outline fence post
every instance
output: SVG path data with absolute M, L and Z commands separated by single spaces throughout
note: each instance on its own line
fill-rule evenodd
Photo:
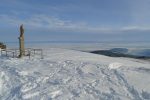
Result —
M 17 50 L 15 48 L 15 56 L 17 56 Z
M 8 55 L 6 50 L 6 57 Z
M 45 58 L 43 56 L 43 50 L 41 48 L 41 59 Z
M 34 50 L 34 56 L 35 54 L 35 48 Z
M 1 51 L 1 57 L 2 55 L 2 49 Z
M 29 52 L 28 56 L 29 54 L 29 60 L 30 58 L 31 52 L 29 51 L 27 52 Z
M 13 59 L 14 57 L 14 52 L 12 52 L 13 54 Z

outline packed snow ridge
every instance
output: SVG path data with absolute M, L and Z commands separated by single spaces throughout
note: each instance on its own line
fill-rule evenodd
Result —
M 150 79 L 148 78 L 150 74 L 150 63 L 146 61 L 132 59 L 126 58 L 116 58 L 108 57 L 100 55 L 92 54 L 78 51 L 61 49 L 45 49 L 44 60 L 37 57 L 32 57 L 31 59 L 25 58 L 21 59 L 13 58 L 8 58 L 1 56 L 0 59 L 0 100 L 150 100 Z

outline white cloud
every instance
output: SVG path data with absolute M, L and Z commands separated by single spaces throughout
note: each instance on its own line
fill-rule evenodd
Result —
M 74 24 L 73 24 L 69 21 L 64 21 L 54 17 L 42 15 L 35 15 L 31 16 L 28 18 L 23 19 L 15 16 L 1 15 L 0 14 L 1 21 L 4 21 L 8 24 L 16 25 L 20 24 L 24 23 L 22 24 L 28 25 L 34 27 L 44 27 L 48 28 L 53 27 L 75 27 L 78 25 Z M 79 24 L 78 22 L 77 24 Z
M 0 16 L 0 21 L 4 23 L 2 24 L 6 24 L 18 26 L 18 25 L 23 24 L 29 28 L 32 29 L 38 28 L 42 28 L 48 30 L 56 30 L 60 31 L 58 30 L 71 31 L 79 31 L 83 32 L 92 31 L 90 32 L 94 31 L 97 32 L 102 31 L 106 31 L 107 29 L 102 28 L 98 28 L 92 27 L 87 24 L 84 22 L 73 22 L 69 20 L 62 20 L 58 18 L 44 15 L 35 15 L 31 16 L 28 18 L 22 19 L 15 16 L 1 15 Z
M 84 22 L 73 22 L 69 20 L 63 20 L 55 17 L 44 15 L 33 15 L 27 18 L 27 17 L 23 19 L 16 16 L 0 15 L 0 20 L 1 24 L 6 24 L 14 26 L 18 26 L 22 24 L 24 24 L 26 28 L 30 29 L 31 30 L 39 30 L 54 31 L 64 31 L 77 32 L 88 33 L 111 34 L 122 34 L 126 31 L 145 31 L 150 30 L 150 28 L 149 27 L 135 26 L 129 26 L 121 27 L 116 29 L 108 27 L 95 27 L 91 26 Z

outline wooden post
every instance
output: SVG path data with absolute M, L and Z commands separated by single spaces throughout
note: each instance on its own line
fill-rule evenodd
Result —
M 30 60 L 31 52 L 32 51 L 29 51 L 29 55 L 28 53 L 29 57 Z
M 17 55 L 17 50 L 15 48 L 15 58 Z
M 19 44 L 19 48 L 20 52 L 19 57 L 20 58 L 24 56 L 25 56 L 25 52 L 24 43 L 24 32 L 23 25 L 20 26 L 20 31 Z
M 6 52 L 6 57 L 8 54 L 7 53 L 7 49 Z
M 14 57 L 14 52 L 12 52 L 13 54 L 13 59 Z
M 35 54 L 35 48 L 34 50 L 34 56 Z
M 45 58 L 43 56 L 43 50 L 41 48 L 41 59 Z
M 2 49 L 1 51 L 1 57 L 2 55 Z

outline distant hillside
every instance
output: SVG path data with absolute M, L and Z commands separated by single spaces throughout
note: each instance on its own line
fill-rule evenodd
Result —
M 125 48 L 113 48 L 115 49 L 107 50 L 101 50 L 91 51 L 91 53 L 99 54 L 112 57 L 126 57 L 130 58 L 143 59 L 150 59 L 150 50 L 149 49 L 143 50 L 134 50 L 131 52 L 129 52 L 129 50 Z

